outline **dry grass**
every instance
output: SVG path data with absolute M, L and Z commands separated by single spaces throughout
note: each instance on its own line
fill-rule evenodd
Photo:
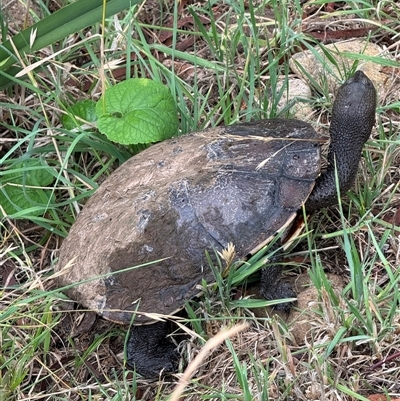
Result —
M 227 310 L 228 301 L 211 292 L 191 304 L 198 320 L 178 347 L 182 352 L 182 370 L 200 353 L 205 340 L 245 319 L 251 326 L 210 351 L 186 387 L 183 400 L 355 400 L 376 393 L 400 397 L 400 310 L 399 306 L 400 224 L 400 120 L 398 99 L 400 82 L 399 69 L 386 67 L 389 83 L 379 94 L 379 120 L 367 145 L 354 193 L 341 211 L 337 208 L 320 212 L 311 223 L 314 235 L 310 235 L 294 250 L 290 260 L 308 259 L 289 273 L 293 278 L 309 269 L 316 292 L 312 308 L 300 317 L 309 322 L 303 344 L 292 334 L 297 327 L 276 316 L 256 319 L 253 311 L 247 308 Z M 151 382 L 139 378 L 125 366 L 120 354 L 124 344 L 124 331 L 86 312 L 75 310 L 77 306 L 62 297 L 53 284 L 53 267 L 62 236 L 67 233 L 79 203 L 68 203 L 67 184 L 74 186 L 76 193 L 83 195 L 115 167 L 128 152 L 90 138 L 76 146 L 71 168 L 87 178 L 73 182 L 64 181 L 55 189 L 58 199 L 66 202 L 44 221 L 3 219 L 1 227 L 0 260 L 2 284 L 0 346 L 0 399 L 17 400 L 165 400 L 174 389 L 181 374 Z M 135 13 L 133 39 L 156 43 L 162 50 L 146 53 L 144 48 L 127 51 L 128 26 L 124 17 L 120 17 L 123 34 L 111 33 L 106 54 L 110 62 L 132 56 L 131 74 L 152 76 L 165 69 L 173 69 L 178 83 L 176 91 L 184 131 L 247 119 L 274 116 L 279 98 L 275 99 L 277 78 L 284 77 L 290 52 L 301 51 L 295 37 L 299 30 L 299 6 L 294 2 L 279 6 L 279 1 L 263 7 L 255 3 L 259 44 L 246 42 L 239 36 L 246 34 L 253 40 L 247 3 L 215 3 L 210 12 L 206 2 L 180 2 L 177 10 L 182 26 L 173 26 L 174 4 L 148 0 Z M 5 162 L 24 155 L 35 155 L 34 148 L 56 164 L 74 140 L 59 126 L 64 103 L 87 98 L 97 99 L 101 91 L 97 65 L 100 54 L 96 43 L 90 54 L 85 46 L 68 53 L 67 59 L 54 60 L 36 77 L 44 96 L 22 86 L 0 94 L 0 157 Z M 327 4 L 303 6 L 303 31 L 330 32 L 336 28 L 351 36 L 358 29 L 384 24 L 385 28 L 373 32 L 369 40 L 387 46 L 393 60 L 399 60 L 398 23 L 400 12 L 396 3 L 384 2 L 365 11 L 347 13 L 339 8 L 330 16 Z M 312 121 L 319 130 L 326 125 L 329 117 L 320 94 L 315 94 L 316 109 Z M 345 288 L 339 296 L 325 279 L 324 270 L 345 276 Z M 110 81 L 125 79 L 125 67 L 105 71 Z M 194 23 L 190 9 L 194 9 L 207 31 L 206 37 Z M 349 278 L 361 267 L 361 288 L 355 288 Z M 173 44 L 188 57 L 172 57 L 167 51 Z M 55 145 L 54 134 L 65 137 L 66 142 Z M 246 9 L 246 19 L 238 18 L 241 7 Z M 98 33 L 94 28 L 86 32 L 87 37 Z M 169 30 L 160 31 L 159 26 L 170 26 Z M 363 6 L 355 1 L 349 7 Z M 45 58 L 47 50 L 36 56 Z M 93 64 L 90 60 L 94 53 L 97 58 Z M 82 39 L 76 35 L 70 42 Z M 270 37 L 270 47 L 264 45 Z

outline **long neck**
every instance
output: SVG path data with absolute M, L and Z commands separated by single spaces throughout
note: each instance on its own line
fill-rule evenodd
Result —
M 342 147 L 340 143 L 333 143 L 330 147 L 328 155 L 328 164 L 327 168 L 317 179 L 313 190 L 308 199 L 305 206 L 308 214 L 316 210 L 336 204 L 338 200 L 335 169 L 336 169 L 340 191 L 341 195 L 346 192 L 353 186 L 361 156 L 362 146 L 357 146 L 353 143 L 350 145 Z
M 333 106 L 330 130 L 331 142 L 328 155 L 328 166 L 325 172 L 316 180 L 316 184 L 305 205 L 307 212 L 330 206 L 337 203 L 337 183 L 335 177 L 335 170 L 337 171 L 340 193 L 343 194 L 351 188 L 355 179 L 361 155 L 362 147 L 369 137 L 375 120 L 376 92 L 371 81 L 359 70 L 355 75 L 346 82 L 339 90 Z

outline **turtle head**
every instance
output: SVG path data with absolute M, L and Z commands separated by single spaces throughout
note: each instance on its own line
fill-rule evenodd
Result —
M 335 149 L 340 153 L 334 155 L 340 158 L 341 152 L 350 147 L 350 151 L 359 153 L 369 137 L 375 121 L 375 112 L 377 99 L 376 91 L 372 82 L 362 71 L 357 71 L 354 75 L 345 82 L 339 89 L 333 106 L 330 130 L 331 140 Z
M 335 176 L 335 167 L 338 176 L 340 192 L 343 193 L 350 189 L 355 179 L 361 155 L 362 148 L 369 137 L 375 121 L 375 113 L 377 98 L 376 91 L 372 82 L 362 71 L 358 71 L 339 88 L 333 107 L 330 129 L 331 141 L 328 156 L 328 166 L 325 172 L 317 179 L 314 189 L 305 205 L 308 212 L 332 205 L 337 203 L 337 192 Z

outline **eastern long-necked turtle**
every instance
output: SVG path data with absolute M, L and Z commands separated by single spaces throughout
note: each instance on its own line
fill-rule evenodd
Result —
M 63 286 L 84 282 L 65 291 L 70 297 L 108 319 L 120 323 L 129 323 L 135 313 L 134 324 L 128 346 L 128 360 L 143 376 L 155 376 L 161 369 L 172 370 L 175 363 L 173 345 L 165 339 L 165 327 L 159 324 L 147 325 L 153 322 L 145 313 L 172 314 L 183 307 L 185 300 L 197 295 L 199 281 L 213 279 L 204 251 L 221 250 L 233 242 L 239 259 L 250 254 L 291 220 L 304 203 L 307 213 L 336 203 L 335 164 L 341 193 L 347 191 L 354 181 L 363 145 L 368 138 L 375 120 L 376 92 L 373 83 L 359 70 L 339 88 L 333 108 L 330 130 L 331 141 L 327 169 L 320 175 L 320 154 L 317 135 L 310 125 L 302 121 L 286 119 L 272 119 L 215 128 L 189 134 L 156 144 L 130 159 L 105 180 L 83 209 L 61 248 L 57 269 L 61 269 L 74 259 L 72 267 L 59 276 L 58 285 Z M 277 264 L 261 270 L 260 291 L 268 299 L 288 298 L 294 293 L 281 282 L 281 266 Z M 114 274 L 120 270 L 161 259 L 156 263 Z

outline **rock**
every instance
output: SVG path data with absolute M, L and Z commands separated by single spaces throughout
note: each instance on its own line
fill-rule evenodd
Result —
M 282 110 L 293 100 L 297 100 L 296 102 L 290 110 L 291 114 L 296 118 L 307 121 L 313 113 L 313 109 L 307 101 L 311 98 L 311 90 L 308 84 L 307 84 L 302 80 L 298 78 L 289 78 L 287 84 L 287 88 L 284 92 L 278 104 L 278 109 Z M 277 91 L 280 91 L 285 82 L 283 80 L 278 84 Z
M 316 324 L 318 324 L 318 329 L 325 328 L 332 331 L 334 336 L 336 326 L 335 315 L 329 302 L 324 302 L 319 299 L 318 291 L 306 272 L 297 277 L 294 286 L 297 292 L 297 307 L 292 309 L 287 320 L 292 335 L 298 345 L 303 345 L 312 338 L 313 332 L 316 332 Z M 331 274 L 327 274 L 327 278 L 331 283 L 333 289 L 338 297 L 346 284 L 342 276 Z M 318 303 L 322 301 L 322 309 L 324 312 L 323 316 L 317 311 L 320 310 Z
M 292 70 L 300 77 L 308 81 L 307 72 L 314 79 L 322 85 L 326 79 L 330 93 L 335 93 L 340 83 L 338 78 L 342 76 L 344 70 L 350 70 L 356 61 L 353 56 L 349 57 L 346 53 L 357 54 L 363 54 L 367 56 L 372 57 L 384 54 L 384 49 L 373 43 L 358 39 L 345 41 L 327 45 L 324 47 L 334 56 L 336 65 L 334 64 L 326 57 L 321 49 L 317 47 L 314 53 L 308 50 L 300 53 L 294 54 L 289 63 Z M 386 83 L 388 79 L 387 74 L 383 72 L 383 67 L 371 61 L 360 61 L 357 69 L 362 70 L 371 80 L 379 91 Z M 322 60 L 316 57 L 315 52 L 319 54 Z

